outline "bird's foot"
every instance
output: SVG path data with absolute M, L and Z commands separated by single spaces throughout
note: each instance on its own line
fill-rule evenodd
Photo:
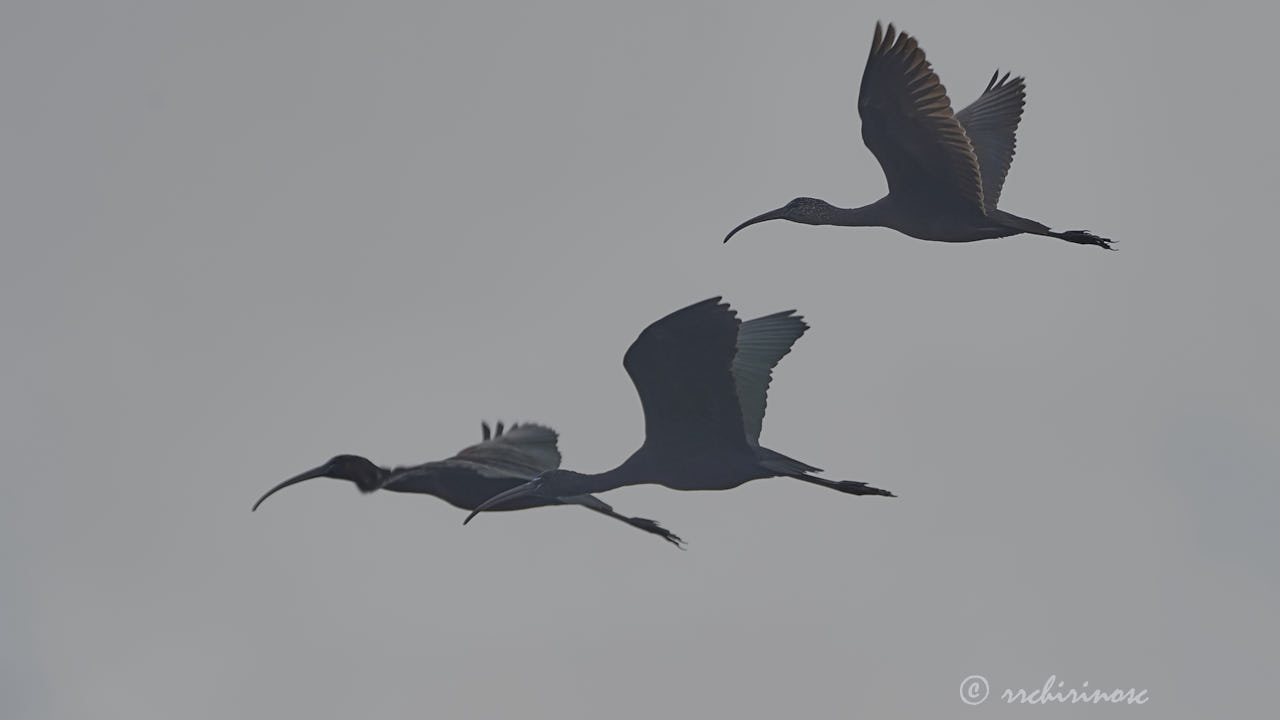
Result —
M 1116 241 L 1106 238 L 1098 236 L 1090 232 L 1081 230 L 1062 232 L 1058 236 L 1063 239 L 1078 244 L 1098 246 L 1110 250 L 1116 250 L 1112 246 Z
M 678 548 L 683 550 L 686 543 L 678 536 L 662 527 L 658 522 L 645 518 L 634 517 L 629 519 L 630 524 L 640 529 L 658 535 L 674 545 Z
M 869 485 L 865 483 L 854 481 L 834 481 L 832 488 L 842 492 L 857 495 L 874 495 L 890 497 L 897 497 L 895 494 L 889 491 Z

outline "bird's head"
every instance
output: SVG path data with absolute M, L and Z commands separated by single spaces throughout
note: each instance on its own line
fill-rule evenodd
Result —
M 724 242 L 728 242 L 730 238 L 741 230 L 751 225 L 771 220 L 781 219 L 799 223 L 815 225 L 826 223 L 835 209 L 832 205 L 822 200 L 808 197 L 797 197 L 782 207 L 762 214 L 743 222 L 735 228 L 725 237 Z
M 273 488 L 263 495 L 253 506 L 253 511 L 271 495 L 284 488 L 313 478 L 326 477 L 352 481 L 362 493 L 368 493 L 380 488 L 387 471 L 362 456 L 343 454 L 334 457 L 324 464 L 288 479 Z

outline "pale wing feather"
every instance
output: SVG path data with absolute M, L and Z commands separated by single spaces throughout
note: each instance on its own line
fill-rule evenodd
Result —
M 965 129 L 979 163 L 985 209 L 988 214 L 995 210 L 1016 150 L 1016 133 L 1025 104 L 1025 80 L 1021 77 L 1010 79 L 1008 72 L 1001 78 L 997 70 L 980 97 L 956 114 L 956 118 Z
M 504 431 L 500 422 L 492 436 L 486 423 L 483 441 L 463 449 L 452 457 L 411 467 L 399 468 L 384 481 L 383 487 L 408 478 L 451 470 L 471 471 L 483 477 L 495 479 L 531 480 L 545 471 L 560 467 L 561 457 L 557 447 L 558 434 L 551 428 L 536 424 L 515 424 Z
M 468 467 L 490 477 L 504 476 L 533 477 L 547 470 L 558 468 L 562 459 L 557 447 L 558 435 L 553 429 L 537 424 L 514 424 L 504 432 L 500 430 L 494 437 L 463 449 L 443 462 Z
M 767 405 L 767 395 L 773 368 L 790 351 L 793 344 L 808 329 L 808 325 L 792 309 L 744 322 L 739 328 L 736 353 L 733 361 L 732 370 L 742 411 L 744 428 L 749 442 L 757 446 Z

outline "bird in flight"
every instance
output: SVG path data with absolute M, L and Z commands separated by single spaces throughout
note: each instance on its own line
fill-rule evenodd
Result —
M 1025 233 L 1059 238 L 1074 243 L 1111 249 L 1113 241 L 1083 230 L 1053 231 L 1046 225 L 996 208 L 1015 150 L 1016 132 L 1025 102 L 1025 80 L 995 73 L 977 101 L 954 113 L 945 89 L 913 36 L 896 32 L 892 23 L 884 33 L 878 22 L 857 99 L 864 141 L 879 162 L 887 179 L 888 195 L 867 206 L 841 209 L 817 198 L 799 197 L 784 206 L 742 222 L 725 237 L 725 242 L 747 226 L 777 218 L 810 225 L 867 226 L 887 227 L 918 239 L 947 242 L 968 242 Z
M 854 495 L 876 495 L 892 497 L 894 493 L 859 482 L 829 480 L 815 475 L 820 469 L 758 444 L 772 370 L 809 326 L 793 311 L 785 311 L 744 322 L 718 296 L 681 309 L 649 325 L 626 352 L 623 363 L 639 394 L 645 419 L 645 438 L 641 447 L 617 468 L 594 475 L 559 469 L 547 470 L 523 484 L 500 493 L 479 504 L 463 523 L 469 522 L 477 513 L 535 499 L 547 500 L 600 492 L 628 485 L 653 483 L 679 490 L 725 490 L 759 478 L 785 476 Z
M 487 423 L 482 423 L 483 441 L 465 448 L 452 457 L 415 466 L 390 469 L 378 466 L 366 458 L 355 455 L 338 455 L 322 465 L 286 480 L 265 493 L 253 506 L 254 512 L 271 495 L 284 488 L 312 478 L 326 477 L 352 481 L 363 494 L 382 489 L 397 492 L 433 495 L 461 509 L 472 510 L 494 494 L 519 486 L 544 472 L 558 467 L 561 459 L 557 446 L 557 433 L 550 428 L 533 423 L 515 424 L 505 431 L 500 421 L 492 431 Z M 658 536 L 680 547 L 684 541 L 651 519 L 619 515 L 608 504 L 589 494 L 569 494 L 562 497 L 550 498 L 530 497 L 508 504 L 501 510 L 514 510 L 551 505 L 579 505 Z

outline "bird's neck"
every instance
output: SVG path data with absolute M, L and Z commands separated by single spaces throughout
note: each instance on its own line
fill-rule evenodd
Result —
M 587 474 L 564 470 L 555 472 L 554 485 L 546 489 L 551 495 L 561 497 L 575 495 L 600 493 L 620 487 L 644 484 L 660 484 L 669 487 L 682 487 L 679 478 L 682 459 L 673 459 L 660 452 L 654 452 L 647 444 L 642 446 L 620 465 L 610 470 L 595 474 Z
M 833 208 L 827 224 L 839 226 L 854 227 L 884 226 L 887 215 L 885 208 L 886 198 L 869 205 L 853 208 Z
M 620 473 L 626 466 L 620 466 L 611 470 L 595 474 L 589 474 L 563 470 L 556 473 L 553 481 L 546 490 L 551 494 L 560 497 L 598 493 L 619 487 L 636 483 L 627 481 L 627 475 Z
M 554 475 L 554 484 L 547 489 L 555 496 L 565 496 L 598 493 L 625 486 L 655 482 L 648 464 L 638 452 L 615 468 L 600 473 L 588 474 L 565 470 L 557 471 Z
M 673 479 L 667 475 L 671 470 L 671 461 L 661 453 L 654 453 L 646 443 L 638 449 L 625 461 L 617 467 L 593 477 L 596 483 L 606 489 L 641 484 L 658 484 L 667 485 Z

